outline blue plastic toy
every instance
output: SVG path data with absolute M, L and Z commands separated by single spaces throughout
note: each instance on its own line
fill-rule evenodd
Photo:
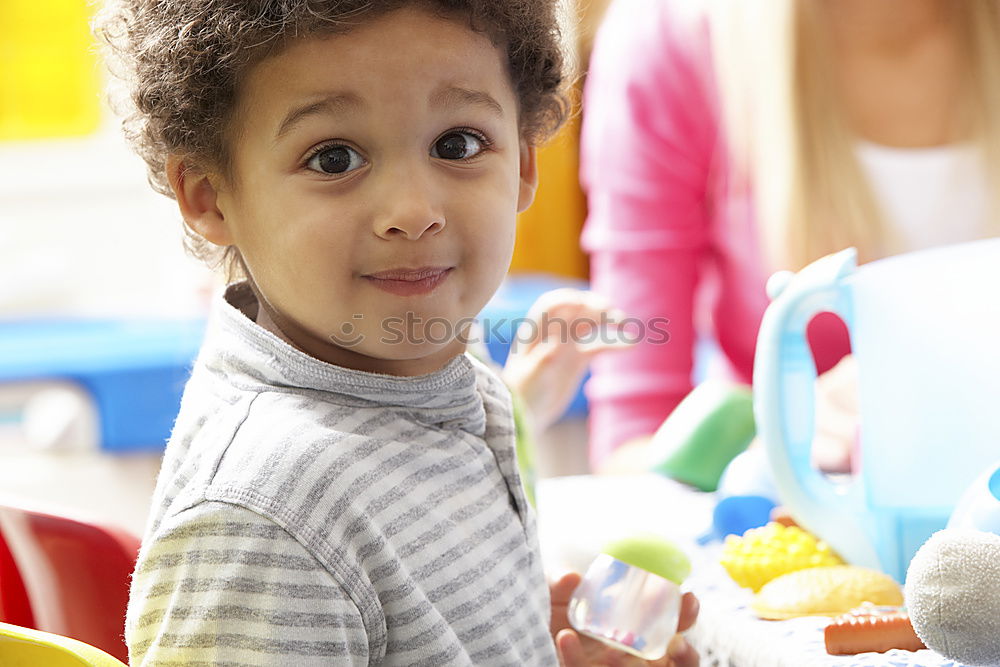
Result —
M 203 337 L 205 320 L 38 319 L 0 323 L 0 383 L 34 382 L 47 380 L 68 381 L 83 388 L 94 400 L 99 428 L 99 447 L 107 452 L 154 451 L 163 450 L 178 411 L 182 392 Z M 15 416 L 7 415 L 6 422 L 14 421 Z
M 969 488 L 959 502 L 948 523 L 947 528 L 965 528 L 994 533 L 1000 536 L 1000 462 L 998 464 L 979 477 Z
M 783 503 L 798 523 L 825 540 L 850 563 L 880 569 L 902 582 L 912 556 L 934 531 L 943 528 L 964 491 L 982 471 L 995 464 L 1000 436 L 1000 359 L 996 345 L 1000 331 L 1000 302 L 995 293 L 1000 281 L 1000 239 L 990 239 L 890 257 L 857 267 L 854 248 L 820 259 L 796 274 L 776 274 L 767 286 L 773 300 L 762 320 L 755 360 L 754 407 L 759 437 L 764 441 Z M 840 315 L 848 326 L 858 372 L 860 412 L 860 473 L 848 484 L 836 484 L 811 466 L 810 453 L 814 432 L 814 385 L 816 370 L 805 333 L 811 317 L 826 310 Z

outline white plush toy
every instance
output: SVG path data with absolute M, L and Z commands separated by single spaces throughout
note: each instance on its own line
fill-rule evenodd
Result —
M 905 584 L 905 596 L 913 629 L 927 646 L 947 658 L 972 666 L 1000 666 L 1000 461 L 979 477 L 961 497 L 946 528 L 932 535 L 921 547 L 910 563 Z
M 927 647 L 948 658 L 971 666 L 1000 665 L 1000 535 L 972 529 L 950 528 L 936 532 L 918 551 L 910 563 L 905 584 L 905 600 L 914 630 Z

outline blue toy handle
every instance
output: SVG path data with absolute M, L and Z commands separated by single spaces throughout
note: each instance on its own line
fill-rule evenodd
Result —
M 794 275 L 789 272 L 776 273 L 768 283 L 768 292 L 773 301 L 765 313 L 759 333 L 754 368 L 754 412 L 759 437 L 765 445 L 781 499 L 797 522 L 827 541 L 834 550 L 850 563 L 879 569 L 879 559 L 863 520 L 862 488 L 859 483 L 834 484 L 811 465 L 810 458 L 815 429 L 815 366 L 806 335 L 807 324 L 817 314 L 826 310 L 838 314 L 851 330 L 850 288 L 846 282 L 856 269 L 856 249 L 850 248 L 816 261 Z

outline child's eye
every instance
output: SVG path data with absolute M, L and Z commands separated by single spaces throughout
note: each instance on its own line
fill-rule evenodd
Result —
M 452 130 L 440 137 L 434 144 L 431 151 L 433 157 L 449 160 L 467 160 L 481 153 L 489 144 L 486 138 L 481 134 L 468 130 Z
M 334 145 L 320 148 L 310 157 L 306 164 L 309 169 L 327 174 L 341 174 L 363 167 L 366 160 L 355 150 L 345 145 Z

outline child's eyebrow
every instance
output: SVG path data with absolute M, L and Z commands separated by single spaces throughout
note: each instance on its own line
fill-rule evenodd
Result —
M 454 86 L 446 86 L 436 90 L 430 97 L 431 107 L 452 108 L 470 105 L 482 107 L 502 119 L 504 115 L 502 106 L 490 95 L 482 91 Z
M 354 93 L 334 93 L 317 100 L 290 110 L 281 122 L 275 136 L 275 141 L 279 140 L 305 118 L 313 115 L 346 113 L 355 112 L 366 108 L 365 102 Z M 446 86 L 436 90 L 430 97 L 431 107 L 450 109 L 465 106 L 477 106 L 485 109 L 499 118 L 504 118 L 503 108 L 492 96 L 482 91 L 454 86 Z
M 339 113 L 348 113 L 363 110 L 366 106 L 363 100 L 352 93 L 336 93 L 325 96 L 316 101 L 297 107 L 288 112 L 280 124 L 274 139 L 279 140 L 305 118 L 309 116 L 323 114 L 335 115 Z

